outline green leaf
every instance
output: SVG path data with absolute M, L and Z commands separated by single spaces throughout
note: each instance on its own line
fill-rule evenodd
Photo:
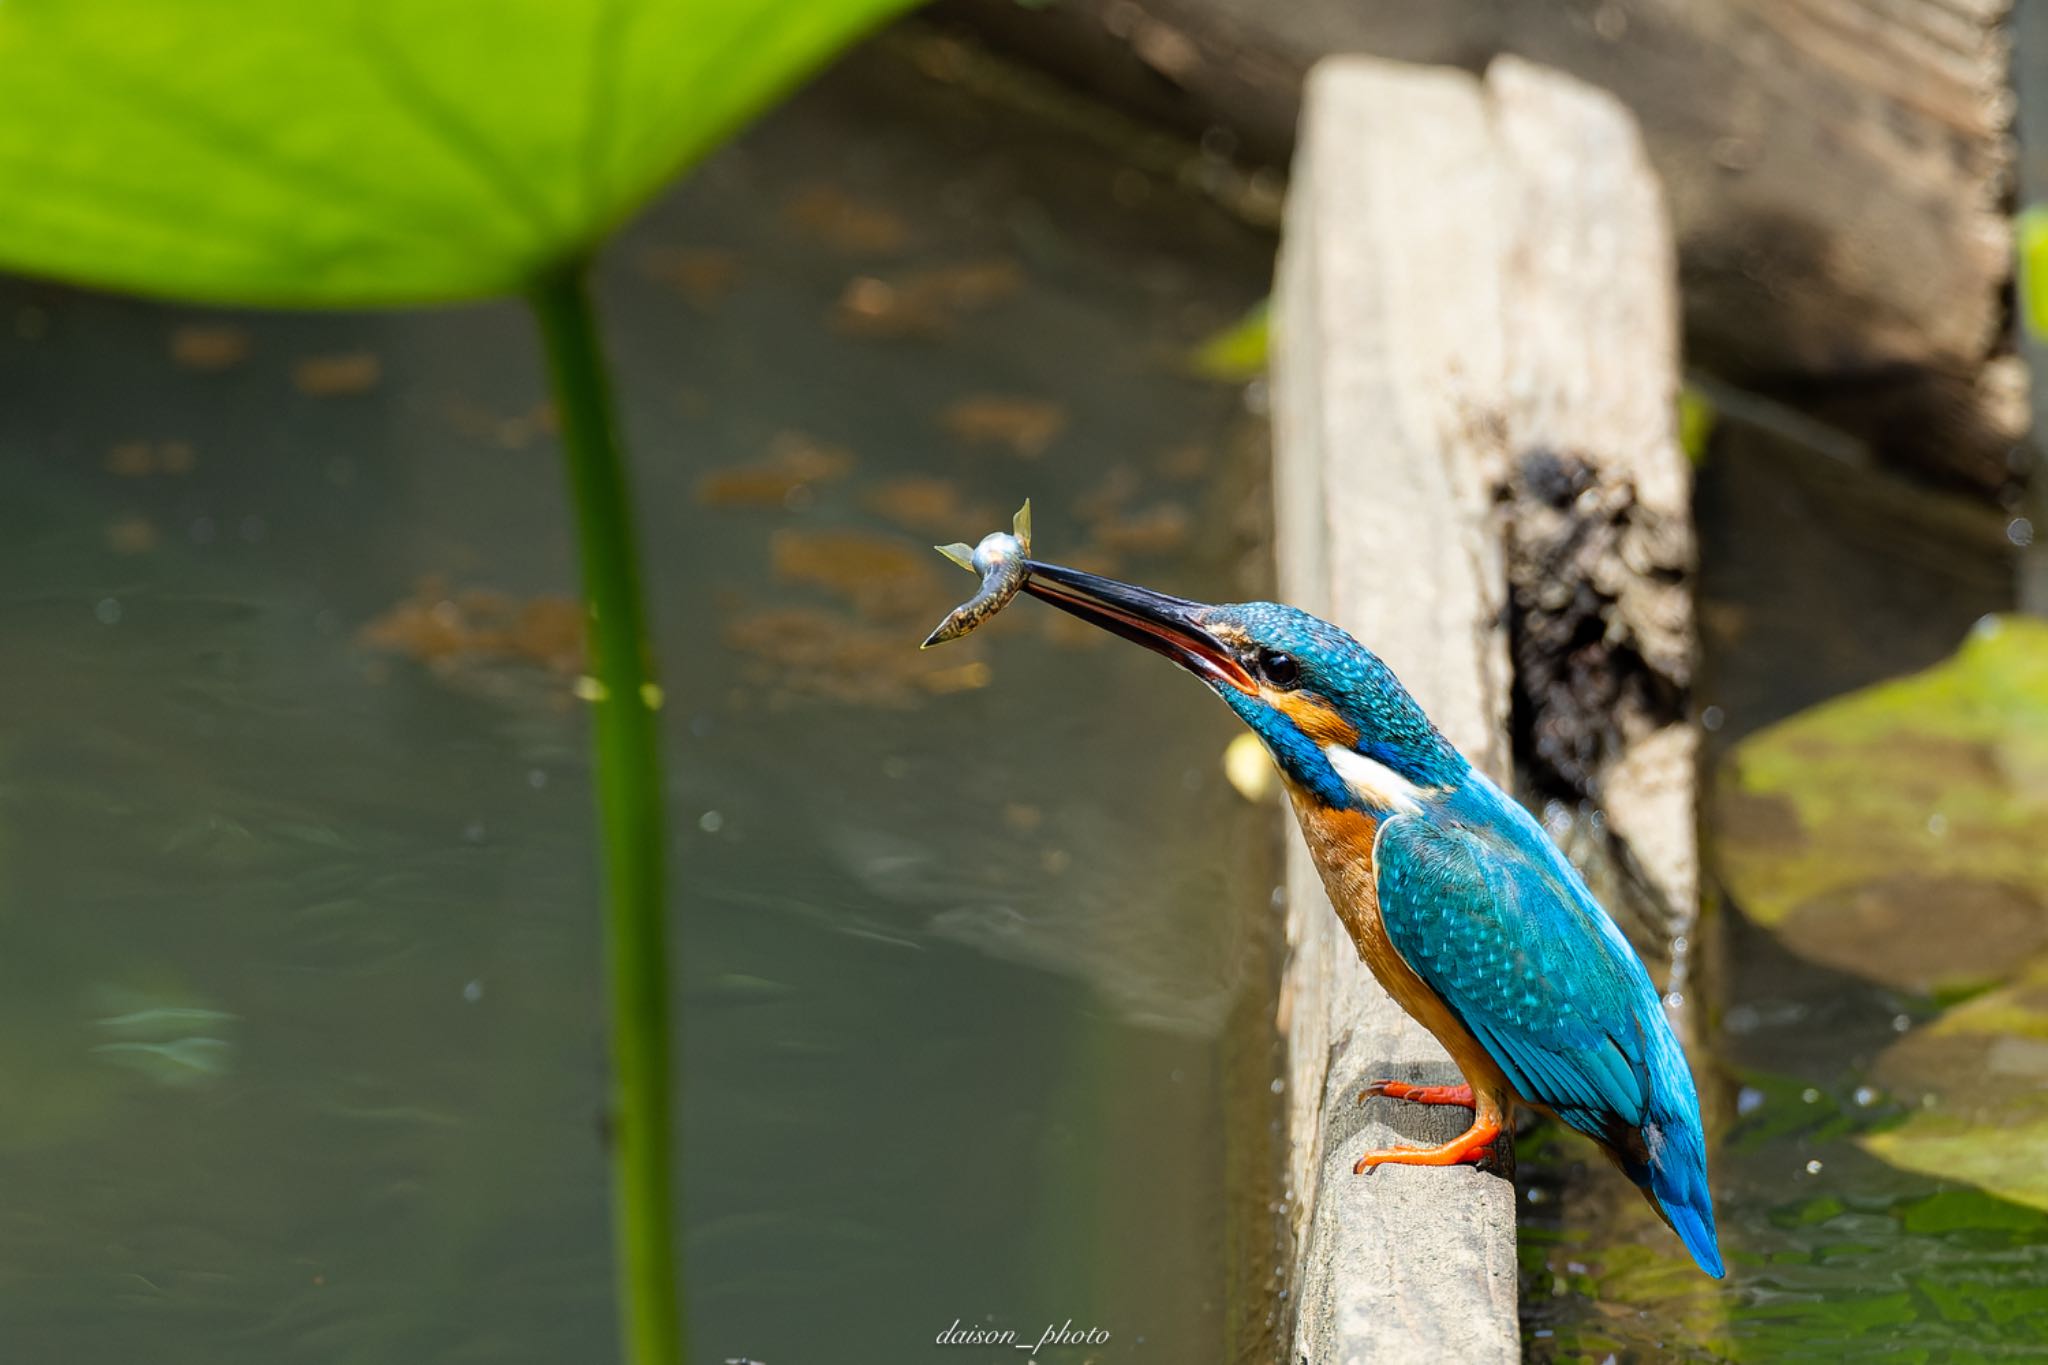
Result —
M 2015 227 L 2015 243 L 2018 265 L 2020 314 L 2026 331 L 2036 338 L 2048 338 L 2048 207 L 2033 204 L 2017 216 Z
M 1998 1118 L 1960 1117 L 1932 1114 L 1913 1118 L 1899 1128 L 1864 1139 L 1865 1148 L 1890 1164 L 1931 1176 L 1968 1182 L 2001 1198 L 2037 1208 L 2048 1208 L 2048 1174 L 2044 1174 L 2043 1162 L 2048 1160 L 2048 1120 L 2038 1119 L 2012 1126 Z
M 1189 363 L 1196 373 L 1205 378 L 1228 382 L 1245 382 L 1264 373 L 1268 365 L 1270 345 L 1270 300 L 1262 300 L 1235 323 L 1207 339 L 1192 353 Z
M 401 305 L 484 296 L 523 289 L 551 265 L 588 251 L 653 193 L 836 50 L 910 0 L 176 0 L 155 5 L 0 0 L 0 267 L 90 285 L 218 303 L 307 306 Z
M 1679 442 L 1690 463 L 1696 467 L 1704 464 L 1719 416 L 1710 397 L 1703 390 L 1687 384 L 1681 389 L 1677 402 L 1677 422 Z
M 2012 1203 L 2048 1210 L 2048 955 L 2032 962 L 2009 986 L 1968 1001 L 1894 1043 L 1877 1059 L 1877 1076 L 1887 1087 L 1923 1097 L 1923 1105 L 1898 1126 L 1859 1139 L 1866 1149 L 1891 1164 L 1933 1176 L 1966 1182 Z
M 2048 848 L 2039 835 L 2048 817 L 2048 622 L 2015 616 L 1982 621 L 1955 657 L 1931 669 L 1838 698 L 1751 736 L 1739 746 L 1715 784 L 1715 859 L 1735 905 L 1801 956 L 1914 993 L 1954 1001 L 2007 979 L 2037 953 L 2048 952 Z

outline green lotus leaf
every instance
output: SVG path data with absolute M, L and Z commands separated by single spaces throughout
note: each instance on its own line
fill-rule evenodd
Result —
M 3 0 L 0 28 L 0 268 L 96 286 L 217 303 L 304 306 L 403 305 L 519 291 L 549 266 L 589 249 L 664 184 L 857 34 L 909 5 L 905 0 L 190 0 L 154 4 Z
M 1843 970 L 1922 994 L 1968 993 L 1998 984 L 2048 945 L 2048 785 L 2048 621 L 1989 617 L 1949 661 L 1915 675 L 1864 689 L 1802 713 L 1745 740 L 1717 778 L 1713 820 L 1715 860 L 1735 904 L 1801 954 Z
M 1879 1059 L 1875 1073 L 1882 1084 L 1920 1106 L 1901 1125 L 1860 1138 L 1863 1146 L 1890 1164 L 1945 1179 L 1967 1182 L 2001 1198 L 2040 1209 L 2048 1209 L 2048 955 L 2031 963 L 2011 984 L 1961 1004 L 1932 1023 L 1899 1039 Z

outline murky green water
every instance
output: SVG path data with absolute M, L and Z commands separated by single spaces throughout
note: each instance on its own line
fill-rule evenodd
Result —
M 1868 1354 L 1899 1361 L 2037 1360 L 2048 1347 L 2048 1215 L 1953 1182 L 1889 1167 L 1857 1142 L 1903 1122 L 1915 1101 L 1888 1088 L 1878 1061 L 1888 1048 L 1929 1025 L 1943 1002 L 1818 964 L 1730 907 L 1725 884 L 1709 927 L 1710 1127 L 1721 1135 L 1711 1162 L 1730 1279 L 1718 1289 L 1691 1270 L 1668 1235 L 1590 1149 L 1547 1132 L 1522 1145 L 1528 1213 L 1523 1240 L 1525 1338 L 1533 1360 L 1838 1360 Z M 1698 484 L 1704 567 L 1702 606 L 1710 762 L 1762 727 L 1831 697 L 1936 663 L 1953 651 L 1980 615 L 2009 605 L 2012 582 L 1996 519 L 1951 515 L 1930 501 L 1866 487 L 1842 472 L 1754 437 L 1718 444 Z M 1887 943 L 1854 948 L 1849 955 L 1898 961 L 1947 952 L 1942 936 L 1968 931 L 1945 895 L 1931 889 L 1918 913 L 1883 922 Z M 1923 780 L 1924 758 L 1901 753 L 1891 773 L 1901 785 Z M 1708 825 L 1709 866 L 1719 841 L 1775 835 Z
M 1179 377 L 1176 357 L 1262 292 L 1271 242 L 1099 150 L 933 81 L 900 49 L 867 52 L 718 159 L 611 250 L 601 284 L 636 452 L 672 761 L 688 1264 L 699 1353 L 779 1364 L 980 1357 L 931 1345 L 955 1319 L 1037 1333 L 1067 1319 L 1111 1337 L 1077 1359 L 1223 1360 L 1234 1286 L 1258 1279 L 1276 1229 L 1256 1208 L 1274 1100 L 1265 1090 L 1271 821 L 1222 781 L 1229 715 L 1155 658 L 1075 639 L 1027 603 L 971 642 L 919 658 L 914 643 L 969 582 L 924 547 L 994 528 L 1029 493 L 1045 552 L 1092 559 L 1191 595 L 1238 595 L 1258 440 L 1236 394 Z M 0 1356 L 25 1362 L 602 1361 L 612 1352 L 593 848 L 583 729 L 560 611 L 574 571 L 531 332 L 509 305 L 400 317 L 225 316 L 0 284 L 0 1073 Z
M 1110 1342 L 1047 1359 L 1207 1362 L 1268 1355 L 1278 1228 L 1271 1211 L 1270 813 L 1243 805 L 1220 776 L 1230 717 L 1161 662 L 1070 630 L 1027 603 L 969 642 L 921 657 L 910 647 L 969 583 L 923 547 L 996 527 L 1030 494 L 1044 551 L 1205 597 L 1257 589 L 1261 437 L 1236 393 L 1183 378 L 1179 357 L 1264 290 L 1272 243 L 1115 153 L 955 86 L 960 54 L 927 39 L 867 51 L 710 165 L 609 253 L 602 286 L 636 450 L 673 762 L 687 1246 L 699 1353 L 767 1363 L 1012 1357 L 933 1342 L 949 1326 L 1100 1328 Z M 0 1358 L 75 1363 L 605 1360 L 612 1353 L 594 859 L 573 633 L 562 625 L 573 565 L 530 328 L 513 307 L 341 318 L 202 314 L 0 282 L 0 996 Z M 1731 1280 L 1713 1288 L 1591 1150 L 1541 1129 L 1524 1139 L 1524 1329 L 1532 1359 L 2019 1359 L 2044 1350 L 2048 1217 L 1954 1183 L 1889 1168 L 1856 1142 L 1907 1116 L 1876 1060 L 1944 1003 L 1818 966 L 1722 905 L 1706 933 L 1715 1171 Z M 1935 661 L 2011 593 L 1997 538 L 1765 448 L 1721 444 L 1700 480 L 1712 752 L 1806 706 Z

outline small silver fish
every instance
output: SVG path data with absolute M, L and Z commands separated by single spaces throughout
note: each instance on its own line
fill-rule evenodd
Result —
M 924 641 L 921 649 L 961 637 L 980 626 L 1010 601 L 1022 587 L 1028 575 L 1027 563 L 1031 537 L 1030 504 L 1028 498 L 1013 519 L 1013 531 L 991 533 L 973 548 L 961 542 L 934 548 L 961 567 L 982 575 L 982 585 L 973 597 L 952 611 Z

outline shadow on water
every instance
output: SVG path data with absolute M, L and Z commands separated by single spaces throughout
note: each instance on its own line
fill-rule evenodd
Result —
M 1718 1287 L 1691 1270 L 1674 1243 L 1591 1148 L 1546 1129 L 1524 1146 L 1524 1343 L 1535 1360 L 1834 1360 L 1876 1349 L 1887 1359 L 1937 1361 L 2013 1358 L 2040 1350 L 2039 1304 L 2048 1301 L 2048 1214 L 1878 1160 L 1862 1142 L 1908 1122 L 1920 1098 L 1888 1083 L 1881 1056 L 1938 1016 L 1941 999 L 1821 964 L 1869 958 L 1852 943 L 1799 953 L 1733 906 L 1725 879 L 1710 893 L 1707 996 L 1715 1002 L 1704 1100 L 1719 1140 L 1712 1161 L 1729 1280 Z M 1722 431 L 1698 480 L 1703 577 L 1700 607 L 1706 667 L 1700 699 L 1712 766 L 1753 733 L 1822 701 L 1941 662 L 1984 614 L 2010 607 L 2012 575 L 1999 519 L 1852 473 L 1746 426 Z M 1932 902 L 1887 926 L 1892 958 L 1930 953 L 1959 928 Z M 1730 844 L 1759 834 L 1710 821 L 1706 833 L 1709 875 L 1726 871 Z
M 966 585 L 927 545 L 995 528 L 1028 492 L 1049 550 L 1205 597 L 1243 592 L 1264 457 L 1237 394 L 1185 378 L 1177 358 L 1263 291 L 1271 241 L 1100 148 L 948 86 L 901 40 L 865 51 L 705 168 L 621 239 L 601 278 L 636 459 L 671 745 L 688 1263 L 699 1353 L 783 1363 L 914 1357 L 956 1319 L 1037 1334 L 1066 1319 L 1110 1333 L 1093 1359 L 1219 1360 L 1278 1227 L 1266 1208 L 1274 1064 L 1247 1017 L 1270 1027 L 1271 822 L 1222 780 L 1229 716 L 1155 660 L 1080 638 L 1028 605 L 963 644 L 919 657 L 914 644 Z M 0 1319 L 9 1358 L 75 1362 L 601 1360 L 611 1335 L 597 926 L 569 535 L 530 332 L 509 306 L 390 318 L 199 314 L 8 282 L 0 287 L 0 674 L 11 680 L 0 744 L 0 1086 L 13 1098 L 0 1148 Z

